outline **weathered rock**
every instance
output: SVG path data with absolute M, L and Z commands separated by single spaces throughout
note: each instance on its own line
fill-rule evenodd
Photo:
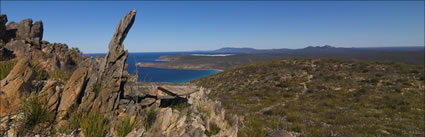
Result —
M 10 50 L 14 52 L 13 53 L 17 56 L 15 57 L 22 58 L 27 58 L 31 59 L 31 45 L 26 43 L 24 40 L 13 40 L 9 42 L 5 45 L 5 49 L 6 48 Z
M 42 39 L 43 35 L 43 30 L 44 32 L 43 25 L 42 21 L 38 21 L 36 22 L 32 25 L 31 30 L 29 36 L 30 41 L 34 43 L 35 44 L 39 45 Z
M 109 50 L 107 54 L 106 59 L 102 65 L 100 70 L 101 74 L 101 90 L 98 97 L 96 99 L 93 108 L 99 108 L 99 111 L 103 113 L 110 112 L 118 106 L 118 102 L 120 93 L 123 86 L 122 83 L 125 83 L 122 78 L 126 60 L 128 55 L 128 52 L 124 50 L 123 42 L 135 19 L 136 14 L 136 10 L 132 10 L 121 20 L 117 27 L 115 31 L 112 39 L 109 44 Z
M 197 86 L 183 85 L 161 85 L 161 86 L 157 88 L 163 92 L 168 92 L 168 94 L 179 96 L 183 96 L 188 95 L 197 91 L 199 90 L 195 87 Z
M 0 88 L 1 86 L 0 97 L 0 116 L 4 115 L 10 112 L 11 112 L 12 109 L 16 108 L 19 103 L 20 103 L 20 99 L 24 92 L 29 92 L 32 90 L 30 89 L 31 81 L 35 75 L 34 71 L 30 66 L 28 59 L 22 59 L 17 62 L 17 63 L 13 68 L 9 74 L 5 79 L 1 81 Z
M 46 104 L 49 111 L 49 112 L 53 113 L 56 112 L 59 105 L 62 94 L 62 90 L 59 88 L 59 84 L 58 82 L 53 80 L 49 80 L 43 88 L 39 94 L 39 96 L 46 100 L 47 104 Z
M 6 26 L 6 30 L 10 32 L 7 32 L 12 34 L 7 34 L 9 38 L 14 38 L 17 40 L 24 40 L 28 42 L 30 42 L 34 44 L 39 45 L 42 39 L 43 33 L 43 23 L 40 21 L 38 21 L 34 24 L 32 24 L 32 19 L 25 19 L 17 23 L 13 22 L 11 22 Z
M 144 98 L 140 103 L 141 106 L 147 106 L 152 104 L 155 103 L 156 99 L 152 98 Z
M 83 91 L 86 85 L 87 81 L 87 69 L 85 68 L 81 68 L 81 67 L 76 70 L 75 71 L 65 86 L 60 104 L 58 109 L 59 115 L 58 117 L 60 121 L 66 114 L 70 107 L 74 105 L 78 105 L 80 103 L 83 93 Z
M 99 78 L 100 78 L 100 74 L 99 69 L 100 71 L 100 65 L 102 61 L 103 63 L 104 57 L 98 57 L 94 58 L 89 58 L 85 59 L 82 63 L 79 64 L 79 67 L 87 68 L 88 70 L 88 80 L 87 85 L 84 91 L 84 95 L 82 99 L 82 101 L 79 107 L 79 109 L 83 111 L 90 111 L 94 103 L 96 96 L 97 96 L 94 90 L 101 90 L 99 89 L 94 89 L 96 88 L 100 88 L 100 82 L 98 82 Z

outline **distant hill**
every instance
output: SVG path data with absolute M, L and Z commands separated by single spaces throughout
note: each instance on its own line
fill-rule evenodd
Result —
M 263 136 L 267 133 L 278 130 L 285 130 L 298 136 L 424 136 L 424 101 L 425 74 L 423 65 L 408 65 L 404 64 L 326 59 L 285 59 L 273 61 L 261 62 L 236 67 L 208 77 L 193 81 L 193 83 L 211 90 L 209 97 L 221 101 L 229 112 L 244 116 L 244 126 L 239 132 L 238 136 L 242 137 L 255 136 Z

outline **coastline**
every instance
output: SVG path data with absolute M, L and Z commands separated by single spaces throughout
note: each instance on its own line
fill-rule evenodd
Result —
M 147 67 L 156 68 L 167 69 L 171 69 L 188 70 L 213 70 L 219 72 L 225 71 L 223 69 L 211 68 L 203 68 L 203 66 L 195 66 L 191 65 L 181 66 L 183 65 L 178 66 L 174 65 L 171 67 L 172 66 L 165 64 L 167 63 L 159 63 L 143 62 L 137 62 L 135 65 L 138 67 Z

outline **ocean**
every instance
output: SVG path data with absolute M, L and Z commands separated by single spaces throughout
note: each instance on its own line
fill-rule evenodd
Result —
M 221 72 L 218 70 L 194 70 L 172 69 L 157 68 L 149 67 L 141 67 L 134 65 L 138 62 L 152 62 L 157 63 L 161 61 L 154 61 L 161 56 L 167 55 L 190 54 L 222 54 L 224 53 L 208 52 L 145 52 L 143 53 L 130 53 L 126 62 L 128 66 L 126 70 L 130 73 L 134 75 L 137 69 L 138 75 L 138 82 L 162 82 L 179 83 L 183 83 L 187 82 L 204 77 Z M 105 53 L 100 53 L 96 54 L 86 54 L 92 56 L 105 56 Z

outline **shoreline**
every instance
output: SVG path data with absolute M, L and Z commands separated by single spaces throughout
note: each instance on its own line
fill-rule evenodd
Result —
M 141 64 L 145 63 L 146 62 L 138 62 L 136 64 L 137 67 L 148 67 L 153 68 L 168 69 L 172 69 L 187 70 L 213 70 L 219 72 L 225 71 L 221 69 L 211 68 L 212 69 L 204 68 L 192 68 L 176 67 L 178 68 L 170 67 L 159 66 L 151 65 L 145 66 Z M 153 63 L 147 62 L 146 63 L 153 64 L 159 64 L 157 63 Z

